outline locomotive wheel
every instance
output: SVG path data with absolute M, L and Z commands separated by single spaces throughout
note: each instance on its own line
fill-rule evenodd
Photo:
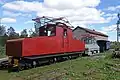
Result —
M 32 67 L 35 68 L 37 64 L 36 61 L 33 61 L 32 63 Z
M 37 63 L 39 67 L 40 65 L 41 67 L 41 63 L 39 59 Z M 32 65 L 31 64 L 31 66 L 32 66 Z
M 70 56 L 68 56 L 68 59 L 71 60 L 73 58 Z
M 52 63 L 54 63 L 54 62 L 53 58 L 49 60 L 50 65 Z
M 79 57 L 82 57 L 82 55 L 83 54 L 79 53 Z
M 57 62 L 57 58 L 55 56 L 54 61 L 55 62 Z
M 21 71 L 24 69 L 22 66 L 18 66 L 18 70 Z
M 32 68 L 32 65 L 30 64 L 28 64 L 28 68 Z
M 21 63 L 19 63 L 18 68 L 19 71 L 22 71 L 24 68 Z

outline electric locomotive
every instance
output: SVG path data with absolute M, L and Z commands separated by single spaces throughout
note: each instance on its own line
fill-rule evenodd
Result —
M 9 57 L 9 67 L 21 69 L 24 67 L 33 67 L 39 65 L 40 65 L 45 62 L 51 62 L 49 63 L 55 62 L 61 60 L 65 58 L 69 59 L 73 58 L 78 57 L 82 54 L 84 54 L 85 48 L 85 43 L 82 41 L 75 39 L 73 36 L 72 30 L 70 25 L 68 25 L 69 22 L 65 20 L 64 19 L 63 17 L 59 18 L 54 18 L 48 17 L 42 16 L 44 17 L 40 17 L 31 20 L 35 21 L 35 27 L 39 28 L 38 29 L 38 35 L 40 36 L 29 38 L 22 38 L 18 39 L 8 40 L 6 44 L 6 55 L 10 56 Z

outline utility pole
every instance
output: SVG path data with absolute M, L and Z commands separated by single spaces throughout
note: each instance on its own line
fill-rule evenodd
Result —
M 1 22 L 2 18 L 0 18 L 0 26 L 2 26 L 2 20 Z
M 120 21 L 120 13 L 118 13 L 118 20 L 116 24 L 117 24 L 117 42 L 119 42 L 120 31 L 119 27 Z

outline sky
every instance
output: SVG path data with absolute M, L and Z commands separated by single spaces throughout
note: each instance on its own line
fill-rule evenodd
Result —
M 120 12 L 120 0 L 0 0 L 0 15 L 1 21 L 3 25 L 7 26 L 6 29 L 10 27 L 11 25 L 19 34 L 23 29 L 27 29 L 29 30 L 34 28 L 34 24 L 32 20 L 32 19 L 38 17 L 36 16 L 41 16 L 60 17 L 66 17 L 74 27 L 80 26 L 83 27 L 91 29 L 95 29 L 95 30 L 103 33 L 108 35 L 109 37 L 108 39 L 111 41 L 116 41 L 116 23 L 118 19 L 116 14 Z

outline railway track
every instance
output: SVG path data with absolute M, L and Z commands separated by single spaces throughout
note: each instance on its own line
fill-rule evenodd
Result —
M 1 58 L 0 61 L 0 69 L 4 68 L 8 68 L 8 57 L 4 58 Z
M 3 61 L 8 60 L 7 56 L 6 58 L 2 58 L 1 57 L 0 62 Z
M 3 69 L 8 69 L 8 57 L 4 58 L 1 58 L 0 61 L 0 67 L 1 71 Z M 94 55 L 88 56 L 93 58 L 97 58 L 101 57 L 101 54 L 98 54 Z M 45 63 L 40 66 L 43 66 L 47 63 Z M 81 57 L 85 57 L 83 56 L 78 56 Z M 61 62 L 65 60 L 63 60 L 59 62 Z M 69 60 L 68 58 L 67 60 Z M 60 61 L 56 61 L 58 62 Z M 36 67 L 38 67 L 37 65 Z M 86 54 L 86 56 L 87 56 L 87 55 Z M 77 56 L 77 58 L 78 58 L 78 57 Z M 51 64 L 52 64 L 52 63 L 51 62 Z

